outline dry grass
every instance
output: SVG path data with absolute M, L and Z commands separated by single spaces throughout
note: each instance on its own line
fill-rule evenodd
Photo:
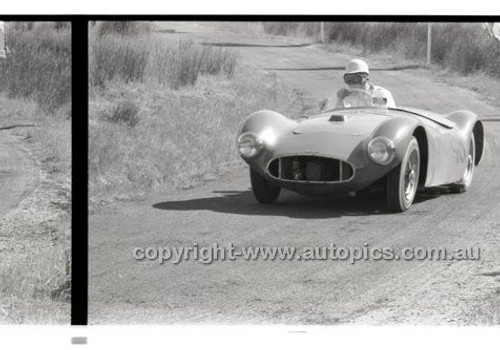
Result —
M 67 118 L 68 111 L 63 108 L 50 113 L 42 109 L 34 100 L 12 99 L 0 94 L 0 126 L 5 126 L 19 124 L 34 124 L 36 127 L 31 127 L 14 129 L 10 132 L 23 138 L 29 148 L 33 150 L 36 159 L 40 161 L 42 168 L 50 174 L 54 181 L 65 182 L 69 182 L 71 173 L 71 120 Z
M 477 325 L 500 326 L 500 287 L 497 287 L 493 294 L 489 295 L 478 307 L 471 311 L 471 324 Z
M 115 77 L 104 82 L 104 86 L 91 85 L 89 159 L 91 206 L 116 198 L 131 198 L 158 191 L 190 186 L 204 180 L 215 178 L 238 160 L 235 149 L 235 136 L 240 122 L 250 113 L 263 108 L 275 108 L 281 93 L 273 77 L 258 75 L 239 65 L 238 57 L 230 50 L 195 44 L 188 41 L 170 40 L 167 36 L 158 33 L 135 37 L 107 36 L 105 40 L 115 41 L 115 47 L 119 47 L 124 41 L 130 47 L 149 52 L 143 78 L 131 80 Z M 124 55 L 130 54 L 125 50 L 116 50 Z
M 70 237 L 71 197 L 70 182 L 71 160 L 71 124 L 64 111 L 60 110 L 52 114 L 42 109 L 32 100 L 10 99 L 0 95 L 0 119 L 3 125 L 35 123 L 37 127 L 12 129 L 12 133 L 24 139 L 24 145 L 37 161 L 42 170 L 41 183 L 34 193 L 23 200 L 18 207 L 0 220 L 0 293 L 0 324 L 7 323 L 38 324 L 69 323 L 69 285 L 70 277 L 66 267 L 70 262 Z
M 71 35 L 69 24 L 64 22 L 54 23 L 12 22 L 7 24 L 10 47 L 14 52 L 0 68 L 0 126 L 19 124 L 35 124 L 35 127 L 11 129 L 41 168 L 40 185 L 13 210 L 0 220 L 0 323 L 29 323 L 34 324 L 69 323 L 70 312 L 69 293 L 70 277 L 68 269 L 70 262 L 70 240 L 71 192 L 70 185 L 71 163 Z
M 69 26 L 64 26 L 57 29 L 55 25 L 50 23 L 40 23 L 31 27 L 10 25 L 7 32 L 8 44 L 13 53 L 0 66 L 0 90 L 6 93 L 11 98 L 29 98 L 34 100 L 47 111 L 52 112 L 64 105 L 69 105 L 71 98 L 71 31 Z
M 274 35 L 289 36 L 304 36 L 313 37 L 319 39 L 320 35 L 320 22 L 262 22 L 263 32 Z
M 65 302 L 58 291 L 67 281 L 67 275 L 65 269 L 65 265 L 68 260 L 68 251 L 59 245 L 55 247 L 44 245 L 35 245 L 27 240 L 21 243 L 17 238 L 15 244 L 8 245 L 13 251 L 5 255 L 0 264 L 0 274 L 1 278 L 0 291 L 0 323 L 29 324 L 53 324 L 69 322 L 69 303 Z M 63 297 L 69 298 L 69 295 Z
M 156 49 L 153 63 L 152 72 L 159 72 L 161 64 L 166 66 L 166 71 L 163 75 L 157 75 L 159 81 L 167 81 L 171 88 L 178 89 L 188 85 L 195 85 L 198 78 L 202 75 L 224 75 L 228 78 L 231 78 L 236 70 L 238 58 L 234 51 L 228 50 L 221 47 L 216 48 L 206 45 L 203 46 L 197 45 L 190 41 L 179 41 L 177 45 L 164 47 L 163 51 Z
M 0 99 L 2 107 L 0 111 L 0 126 L 34 123 L 37 127 L 33 129 L 24 129 L 19 132 L 40 150 L 43 164 L 50 167 L 49 172 L 59 173 L 66 177 L 70 176 L 71 150 L 71 32 L 70 24 L 66 22 L 10 22 L 7 28 L 8 45 L 14 53 L 0 65 Z
M 139 116 L 138 116 L 140 109 L 139 105 L 135 102 L 130 100 L 121 100 L 109 110 L 103 110 L 98 118 L 104 121 L 108 121 L 114 123 L 126 125 L 132 128 L 136 126 L 139 121 Z
M 195 45 L 192 41 L 174 40 L 165 38 L 160 35 L 153 35 L 148 31 L 142 34 L 136 32 L 132 35 L 114 34 L 99 35 L 97 29 L 91 30 L 90 41 L 90 83 L 92 87 L 104 88 L 106 83 L 115 79 L 125 82 L 140 81 L 156 82 L 169 86 L 174 89 L 178 89 L 196 84 L 197 79 L 202 75 L 224 75 L 229 78 L 233 75 L 237 67 L 238 58 L 234 51 L 214 47 L 207 45 Z M 96 28 L 103 27 L 97 23 Z
M 89 167 L 90 175 L 90 197 L 96 199 L 108 196 L 124 197 L 128 194 L 133 196 L 160 190 L 189 186 L 201 181 L 213 178 L 225 171 L 228 166 L 238 161 L 235 149 L 235 134 L 242 119 L 252 112 L 264 108 L 272 108 L 277 104 L 278 93 L 274 80 L 270 78 L 252 77 L 249 72 L 239 71 L 231 81 L 219 76 L 202 76 L 195 87 L 176 91 L 141 83 L 124 85 L 118 82 L 109 85 L 103 95 L 95 95 L 91 98 L 90 111 Z M 133 127 L 124 123 L 113 123 L 103 116 L 122 107 L 128 100 L 140 109 L 137 115 L 139 122 Z
M 152 29 L 152 25 L 150 22 L 132 21 L 109 21 L 97 22 L 93 21 L 95 22 L 91 22 L 91 26 L 95 32 L 97 36 L 101 37 L 107 35 L 112 35 L 116 34 L 124 36 L 132 36 L 146 33 L 150 33 Z
M 99 38 L 94 32 L 90 40 L 89 55 L 89 81 L 91 86 L 104 88 L 106 82 L 116 79 L 123 80 L 124 82 L 135 81 L 142 81 L 144 78 L 145 70 L 148 63 L 149 50 L 146 38 L 139 40 L 120 35 L 107 35 Z
M 451 70 L 447 69 L 445 70 L 433 70 L 433 74 L 438 80 L 453 86 L 459 86 L 473 91 L 479 94 L 480 98 L 490 105 L 500 108 L 500 80 L 496 78 L 493 78 L 488 74 L 481 72 L 472 73 L 466 76 Z

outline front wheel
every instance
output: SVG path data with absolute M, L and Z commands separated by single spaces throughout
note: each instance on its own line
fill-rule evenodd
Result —
M 475 141 L 473 133 L 470 140 L 469 149 L 467 160 L 467 165 L 463 175 L 461 179 L 457 182 L 450 185 L 449 188 L 451 193 L 462 193 L 468 190 L 472 182 L 474 172 L 475 164 Z
M 410 207 L 413 202 L 417 192 L 420 170 L 420 156 L 418 143 L 415 137 L 412 137 L 400 165 L 393 169 L 387 176 L 387 200 L 389 208 L 391 212 L 404 212 Z
M 255 198 L 261 203 L 266 204 L 270 204 L 275 203 L 280 193 L 281 189 L 280 187 L 269 182 L 254 170 L 250 168 L 250 176 L 252 188 Z

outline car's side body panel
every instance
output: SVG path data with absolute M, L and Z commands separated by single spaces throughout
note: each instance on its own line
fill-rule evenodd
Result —
M 468 150 L 468 138 L 464 135 L 455 127 L 451 129 L 439 127 L 430 126 L 431 121 L 424 122 L 428 143 L 428 163 L 425 187 L 429 187 L 452 183 L 460 180 L 466 166 Z
M 285 188 L 304 194 L 315 195 L 344 191 L 359 190 L 382 178 L 400 163 L 406 149 L 417 128 L 424 128 L 426 136 L 427 164 L 426 169 L 425 186 L 428 187 L 452 183 L 460 180 L 466 166 L 470 136 L 477 119 L 473 113 L 458 113 L 449 117 L 429 112 L 414 109 L 358 108 L 327 111 L 309 119 L 295 120 L 289 119 L 278 113 L 270 111 L 262 111 L 252 114 L 242 125 L 239 135 L 245 132 L 254 132 L 264 141 L 265 147 L 261 154 L 253 159 L 244 159 L 251 167 L 267 180 Z M 306 155 L 328 157 L 347 162 L 354 168 L 355 175 L 350 181 L 334 183 L 321 183 L 310 181 L 281 180 L 271 176 L 268 168 L 271 160 L 281 157 Z M 394 158 L 388 165 L 380 165 L 370 160 L 367 154 L 367 143 L 376 136 L 385 136 L 393 141 L 396 153 Z

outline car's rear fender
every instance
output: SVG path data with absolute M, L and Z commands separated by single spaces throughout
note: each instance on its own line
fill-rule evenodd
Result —
M 454 121 L 457 126 L 457 129 L 462 133 L 468 138 L 472 134 L 474 135 L 476 155 L 475 161 L 475 165 L 479 165 L 483 158 L 484 152 L 484 129 L 483 125 L 481 121 L 476 114 L 465 110 L 461 110 L 450 113 L 446 117 Z

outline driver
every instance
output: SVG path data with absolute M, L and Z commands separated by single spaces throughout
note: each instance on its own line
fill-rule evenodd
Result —
M 337 92 L 335 108 L 344 108 L 343 99 L 347 96 L 354 90 L 364 90 L 372 96 L 374 105 L 380 105 L 393 108 L 395 107 L 395 102 L 391 93 L 387 90 L 381 87 L 368 83 L 369 77 L 369 69 L 367 63 L 360 59 L 353 59 L 347 64 L 343 78 L 348 88 L 342 88 Z

